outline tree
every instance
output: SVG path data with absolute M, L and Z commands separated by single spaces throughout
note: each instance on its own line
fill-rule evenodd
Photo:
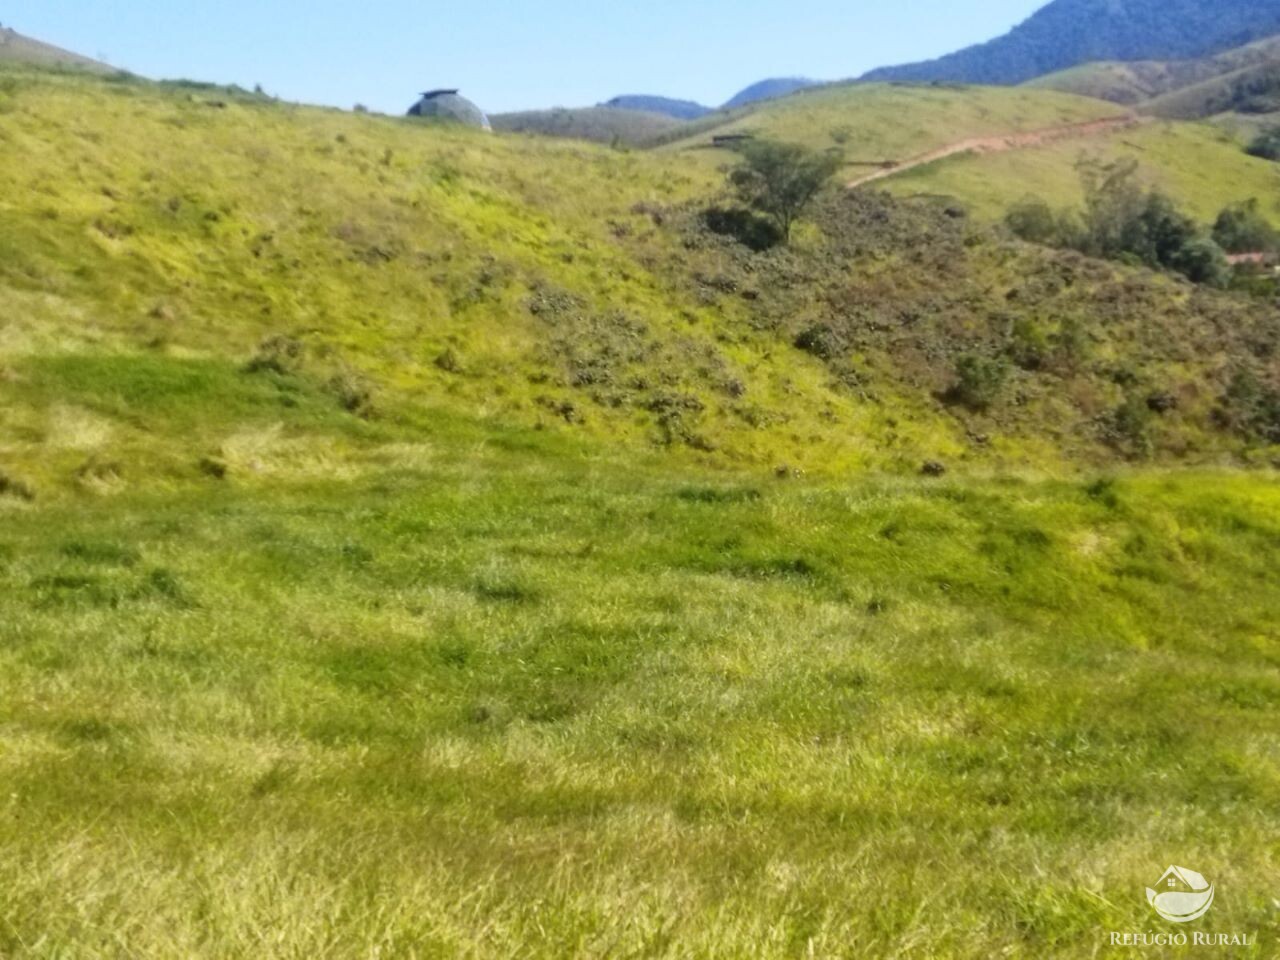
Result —
M 1232 273 L 1230 264 L 1221 247 L 1207 236 L 1197 235 L 1192 238 L 1178 250 L 1167 265 L 1172 269 L 1182 274 L 1194 283 L 1223 288 L 1229 285 Z
M 834 152 L 816 152 L 799 145 L 766 140 L 747 141 L 739 150 L 744 162 L 729 174 L 730 183 L 742 201 L 774 221 L 785 241 L 789 239 L 794 222 L 805 210 L 827 182 L 844 165 L 841 156 Z
M 1164 194 L 1141 187 L 1136 161 L 1109 162 L 1083 161 L 1079 169 L 1085 193 L 1085 210 L 1077 248 L 1087 254 L 1114 259 L 1129 259 L 1180 273 L 1197 283 L 1223 287 L 1229 282 L 1230 269 L 1222 248 Z
M 1241 253 L 1264 252 L 1276 249 L 1279 239 L 1276 231 L 1262 214 L 1257 199 L 1252 199 L 1246 202 L 1227 207 L 1219 214 L 1213 230 L 1213 239 L 1228 253 Z
M 1177 209 L 1172 200 L 1160 193 L 1153 191 L 1147 195 L 1145 206 L 1132 228 L 1126 231 L 1133 245 L 1129 251 L 1151 266 L 1179 269 L 1178 265 L 1189 245 L 1202 238 L 1194 221 Z
M 1138 163 L 1132 159 L 1105 163 L 1094 160 L 1082 160 L 1078 168 L 1085 194 L 1085 208 L 1083 217 L 1085 252 L 1095 256 L 1114 258 L 1126 253 L 1136 253 L 1143 245 L 1141 218 L 1149 200 L 1138 179 Z

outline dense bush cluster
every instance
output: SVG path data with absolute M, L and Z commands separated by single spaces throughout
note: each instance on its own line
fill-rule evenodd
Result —
M 1219 214 L 1213 229 L 1213 240 L 1228 253 L 1266 252 L 1276 250 L 1280 245 L 1280 236 L 1261 212 L 1256 198 L 1243 203 L 1234 205 L 1225 209 Z
M 709 223 L 703 209 L 671 219 L 685 228 L 681 267 L 695 279 L 709 306 L 743 317 L 745 328 L 772 332 L 828 369 L 831 385 L 891 411 L 923 395 L 950 412 L 977 447 L 1022 437 L 1049 438 L 1064 450 L 1107 449 L 1111 455 L 1135 459 L 1273 442 L 1280 391 L 1271 360 L 1280 350 L 1280 317 L 1260 300 L 1225 296 L 1210 287 L 1178 288 L 1156 273 L 1119 267 L 1078 251 L 1009 244 L 947 202 L 896 200 L 876 192 L 828 190 L 818 197 L 807 215 L 816 230 L 801 243 L 762 250 Z M 1038 203 L 1014 211 L 1019 232 L 1055 244 L 1065 223 L 1077 248 L 1105 252 L 1116 259 L 1181 265 L 1192 273 L 1197 255 L 1222 265 L 1225 256 L 1219 244 L 1160 196 L 1141 189 L 1131 202 L 1123 175 L 1094 188 L 1094 205 L 1082 213 L 1061 215 Z M 1268 239 L 1255 204 L 1242 204 L 1224 211 L 1214 234 L 1231 247 Z M 1230 386 L 1235 368 L 1252 376 Z M 1225 370 L 1213 358 L 1231 357 L 1234 366 Z
M 1055 212 L 1044 201 L 1031 197 L 1014 206 L 1005 218 L 1014 234 L 1028 241 L 1078 250 L 1089 256 L 1141 264 L 1178 273 L 1197 283 L 1224 288 L 1231 279 L 1230 268 L 1216 231 L 1209 236 L 1166 195 L 1142 186 L 1136 161 L 1101 162 L 1085 161 L 1079 166 L 1086 199 L 1082 210 Z M 1246 206 L 1225 211 L 1219 222 L 1222 236 L 1236 243 L 1259 231 L 1257 211 Z

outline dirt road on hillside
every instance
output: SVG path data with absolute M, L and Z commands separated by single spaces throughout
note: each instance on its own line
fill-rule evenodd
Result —
M 1121 116 L 1039 129 L 1022 133 L 962 140 L 907 160 L 889 165 L 848 182 L 847 187 L 852 189 L 914 169 L 952 156 L 969 153 L 980 154 L 1005 152 L 1038 147 L 1062 141 L 1087 138 L 1136 127 L 1151 120 L 1134 115 Z

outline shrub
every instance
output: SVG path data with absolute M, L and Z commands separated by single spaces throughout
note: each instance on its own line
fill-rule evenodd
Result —
M 257 373 L 268 372 L 283 375 L 289 375 L 297 372 L 301 366 L 305 351 L 304 343 L 294 338 L 282 335 L 277 335 L 264 340 L 244 369 L 249 373 Z
M 794 343 L 797 348 L 820 359 L 830 361 L 846 351 L 847 347 L 843 337 L 828 324 L 822 323 L 809 326 L 795 338 Z
M 1246 152 L 1253 156 L 1273 161 L 1280 161 L 1280 126 L 1272 126 L 1259 132 L 1246 148 Z
M 1267 388 L 1251 370 L 1241 369 L 1236 372 L 1219 402 L 1216 417 L 1220 425 L 1248 439 L 1256 439 L 1267 443 L 1280 444 L 1280 390 Z
M 200 459 L 197 466 L 201 473 L 213 479 L 222 480 L 227 477 L 230 469 L 228 464 L 222 457 L 209 455 Z
M 1143 247 L 1139 226 L 1148 200 L 1138 180 L 1138 164 L 1131 160 L 1108 163 L 1090 160 L 1079 163 L 1078 170 L 1086 196 L 1082 222 L 1084 229 L 1084 253 L 1113 259 L 1126 252 L 1132 252 Z
M 447 348 L 437 356 L 433 362 L 436 367 L 444 372 L 456 374 L 462 372 L 462 363 L 458 354 L 451 348 Z
M 1008 376 L 1008 363 L 1002 358 L 988 358 L 966 353 L 956 363 L 956 382 L 947 395 L 950 399 L 976 411 L 984 411 L 990 408 L 1000 396 Z
M 1035 197 L 1028 197 L 1013 206 L 1006 216 L 1006 224 L 1016 236 L 1029 242 L 1049 245 L 1058 243 L 1061 237 L 1058 220 L 1052 208 L 1043 200 Z
M 10 475 L 0 472 L 0 497 L 10 496 L 27 502 L 34 501 L 36 497 L 34 490 L 26 483 Z
M 1108 415 L 1103 424 L 1103 435 L 1108 444 L 1131 457 L 1137 458 L 1149 456 L 1153 446 L 1150 434 L 1150 425 L 1152 414 L 1145 400 L 1135 394 L 1128 395 L 1124 402 Z
M 1167 267 L 1186 273 L 1182 266 L 1193 247 L 1198 251 L 1203 240 L 1194 221 L 1176 208 L 1172 200 L 1159 192 L 1153 191 L 1147 194 L 1142 210 L 1136 222 L 1126 230 L 1132 245 L 1126 252 L 1134 253 L 1150 266 Z M 1206 256 L 1212 251 L 1203 250 Z
M 1028 318 L 1019 318 L 1014 323 L 1011 331 L 1008 352 L 1011 358 L 1016 365 L 1026 370 L 1032 371 L 1041 369 L 1045 364 L 1051 352 L 1051 345 L 1045 332 L 1036 322 Z
M 1006 219 L 1011 230 L 1023 239 L 1073 248 L 1087 255 L 1175 271 L 1197 283 L 1221 287 L 1229 284 L 1231 273 L 1226 257 L 1214 238 L 1207 235 L 1163 193 L 1142 188 L 1135 160 L 1110 162 L 1082 161 L 1078 167 L 1085 194 L 1085 206 L 1079 218 L 1068 212 L 1056 217 L 1046 203 L 1031 197 L 1013 208 Z
M 374 415 L 373 388 L 364 378 L 350 371 L 344 371 L 333 376 L 328 383 L 328 390 L 338 401 L 343 410 L 358 416 L 368 418 Z
M 1061 321 L 1059 329 L 1052 338 L 1054 364 L 1064 370 L 1073 371 L 1077 369 L 1089 358 L 1089 337 L 1085 323 L 1075 316 L 1068 316 Z
M 752 250 L 759 252 L 772 248 L 782 241 L 782 233 L 773 221 L 747 210 L 737 209 L 712 208 L 704 213 L 703 218 L 708 229 L 717 234 L 731 237 Z

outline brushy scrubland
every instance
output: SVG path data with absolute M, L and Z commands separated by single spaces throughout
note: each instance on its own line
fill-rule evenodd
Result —
M 1256 933 L 1243 958 L 1274 953 L 1280 743 L 1280 495 L 1274 477 L 1278 317 L 1269 303 L 1007 240 L 950 202 L 902 202 L 876 193 L 828 194 L 785 246 L 753 251 L 753 221 L 727 206 L 721 171 L 680 151 L 640 154 L 288 106 L 233 91 L 17 72 L 0 74 L 0 957 L 1112 956 L 1106 932 L 1156 926 L 1142 891 L 1173 861 L 1204 872 L 1219 890 L 1204 930 Z
M 859 465 L 916 469 L 925 460 L 1034 467 L 1148 458 L 1268 460 L 1275 435 L 1277 314 L 1266 303 L 1204 292 L 1169 278 L 1012 243 L 947 204 L 892 202 L 872 193 L 832 194 L 788 246 L 758 252 L 738 241 L 743 223 L 720 204 L 721 174 L 682 162 L 683 153 L 638 154 L 286 106 L 247 95 L 17 74 L 3 78 L 0 164 L 7 212 L 0 230 L 0 354 L 4 475 L 40 495 L 110 485 L 328 463 L 350 449 L 408 436 L 442 410 L 649 447 L 659 443 L 711 462 L 826 472 Z

